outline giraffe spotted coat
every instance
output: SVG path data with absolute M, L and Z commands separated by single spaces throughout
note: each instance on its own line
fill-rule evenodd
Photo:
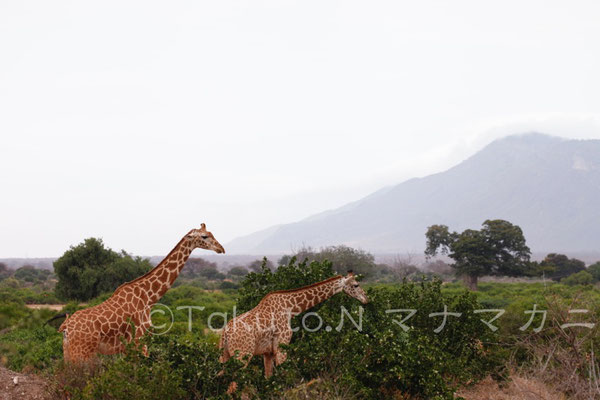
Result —
M 290 323 L 292 318 L 342 291 L 364 303 L 368 302 L 367 296 L 356 280 L 354 274 L 350 273 L 346 276 L 338 276 L 298 289 L 273 292 L 264 297 L 256 307 L 249 311 L 236 317 L 228 322 L 222 333 L 220 344 L 222 351 L 221 362 L 225 362 L 232 357 L 242 359 L 249 356 L 259 355 L 263 356 L 266 377 L 270 377 L 273 372 L 274 364 L 278 365 L 285 361 L 286 354 L 278 345 L 283 344 L 289 344 L 293 333 Z
M 127 342 L 139 339 L 151 326 L 150 312 L 151 306 L 155 304 L 171 286 L 179 274 L 193 250 L 197 248 L 212 250 L 218 253 L 226 252 L 212 234 L 206 230 L 206 225 L 202 224 L 200 229 L 194 229 L 184 236 L 181 240 L 160 264 L 144 275 L 117 288 L 113 295 L 104 302 L 93 307 L 77 311 L 63 322 L 59 329 L 63 334 L 63 353 L 65 361 L 78 362 L 87 360 L 96 354 L 110 354 L 121 353 L 124 349 L 122 338 Z M 135 327 L 135 332 L 132 332 L 131 322 Z

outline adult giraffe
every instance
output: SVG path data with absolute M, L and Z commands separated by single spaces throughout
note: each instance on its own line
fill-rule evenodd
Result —
M 121 338 L 129 342 L 132 338 L 132 331 L 130 323 L 133 322 L 135 327 L 135 340 L 139 339 L 151 325 L 150 309 L 165 293 L 171 286 L 179 274 L 193 250 L 197 248 L 212 250 L 218 253 L 225 253 L 225 250 L 203 223 L 200 229 L 193 229 L 187 233 L 166 257 L 154 268 L 144 275 L 122 285 L 117 288 L 111 297 L 96 306 L 77 311 L 63 322 L 58 330 L 63 333 L 63 353 L 65 361 L 74 362 L 86 361 L 97 353 L 104 354 L 114 354 L 122 352 L 124 348 Z
M 271 292 L 263 298 L 255 308 L 229 321 L 222 333 L 219 346 L 223 350 L 220 362 L 225 362 L 234 355 L 240 359 L 248 356 L 263 355 L 266 378 L 272 375 L 274 364 L 278 365 L 286 360 L 286 353 L 280 348 L 278 344 L 289 344 L 293 333 L 290 323 L 291 318 L 309 309 L 342 291 L 365 304 L 369 301 L 366 294 L 357 282 L 353 273 L 349 272 L 347 276 L 336 276 L 314 284 L 296 289 Z M 235 390 L 235 385 L 229 390 Z

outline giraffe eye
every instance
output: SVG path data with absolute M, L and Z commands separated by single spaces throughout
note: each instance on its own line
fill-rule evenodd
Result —
M 356 288 L 357 287 L 359 287 L 359 284 L 353 284 L 355 285 L 351 285 Z
M 202 235 L 202 237 L 201 235 L 202 239 L 207 239 L 210 237 L 207 235 Z

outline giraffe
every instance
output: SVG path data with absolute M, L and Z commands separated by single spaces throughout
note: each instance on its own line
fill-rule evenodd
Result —
M 59 329 L 63 334 L 63 353 L 65 361 L 72 362 L 79 362 L 88 360 L 97 353 L 104 354 L 114 354 L 122 352 L 124 348 L 121 338 L 129 342 L 132 338 L 132 331 L 130 323 L 133 322 L 135 327 L 134 339 L 137 341 L 151 325 L 150 312 L 151 307 L 162 297 L 171 286 L 184 266 L 192 251 L 196 248 L 212 250 L 218 253 L 225 253 L 224 249 L 208 230 L 203 222 L 200 229 L 193 229 L 184 236 L 165 258 L 154 268 L 144 275 L 137 278 L 118 287 L 110 298 L 95 306 L 75 312 L 62 323 Z M 143 353 L 148 354 L 145 347 Z
M 271 292 L 263 298 L 255 308 L 230 320 L 223 330 L 219 345 L 222 350 L 221 362 L 225 362 L 233 356 L 241 359 L 247 356 L 262 355 L 264 361 L 265 375 L 268 379 L 272 375 L 274 366 L 283 363 L 287 358 L 286 352 L 279 348 L 279 344 L 289 344 L 293 333 L 290 323 L 291 318 L 309 309 L 342 291 L 365 304 L 369 301 L 366 294 L 356 280 L 354 274 L 350 271 L 347 276 L 339 275 L 317 283 L 296 289 Z M 236 390 L 233 382 L 229 390 Z

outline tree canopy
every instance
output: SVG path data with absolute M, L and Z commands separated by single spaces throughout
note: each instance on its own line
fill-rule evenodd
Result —
M 38 269 L 33 266 L 29 265 L 24 265 L 16 270 L 13 275 L 17 279 L 30 283 L 35 283 L 45 281 L 53 274 L 50 270 Z
M 228 275 L 239 277 L 242 277 L 248 274 L 250 272 L 245 267 L 241 266 L 234 266 L 228 271 Z
M 591 274 L 595 281 L 600 281 L 600 261 L 597 262 L 589 266 L 587 270 Z
M 549 277 L 553 280 L 558 281 L 571 275 L 585 270 L 585 263 L 582 261 L 575 258 L 570 258 L 563 254 L 550 253 L 539 264 L 541 270 Z
M 202 276 L 206 277 L 210 277 L 217 274 L 218 272 L 216 263 L 208 261 L 202 258 L 198 257 L 190 257 L 186 262 L 186 263 L 180 274 L 181 277 L 190 278 L 196 278 Z
M 428 258 L 433 257 L 440 253 L 446 255 L 455 261 L 452 265 L 457 275 L 467 277 L 467 282 L 472 289 L 476 290 L 478 277 L 489 275 L 519 276 L 527 274 L 530 269 L 530 251 L 520 227 L 504 220 L 486 220 L 480 230 L 467 229 L 461 233 L 450 232 L 448 227 L 444 225 L 434 225 L 429 227 L 426 233 L 427 240 L 425 253 Z
M 138 257 L 133 258 L 124 251 L 118 253 L 109 248 L 106 248 L 102 240 L 97 238 L 88 238 L 78 245 L 73 246 L 54 262 L 54 270 L 58 279 L 55 291 L 60 299 L 85 301 L 95 297 L 102 293 L 113 291 L 120 285 L 142 275 L 152 268 L 149 260 Z
M 358 274 L 362 274 L 365 278 L 370 278 L 379 272 L 380 268 L 375 262 L 374 256 L 372 254 L 362 250 L 343 245 L 324 247 L 317 251 L 309 247 L 301 249 L 292 256 L 284 256 L 279 261 L 279 265 L 287 265 L 293 257 L 300 261 L 313 261 L 322 262 L 327 261 L 331 262 L 333 270 L 338 273 L 343 274 L 350 270 Z
M 594 279 L 592 275 L 588 271 L 582 270 L 567 277 L 562 279 L 561 282 L 568 285 L 590 285 L 594 283 Z

